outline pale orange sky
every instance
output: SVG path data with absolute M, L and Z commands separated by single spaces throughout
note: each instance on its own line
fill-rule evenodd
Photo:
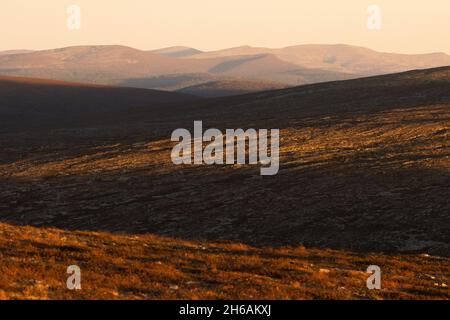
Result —
M 191 46 L 203 50 L 212 50 L 243 45 L 275 47 L 312 43 L 343 43 L 368 47 L 380 51 L 406 53 L 445 52 L 450 54 L 450 0 L 339 0 L 317 0 L 311 1 L 291 0 L 88 0 L 1 0 L 0 21 L 0 50 L 19 49 L 44 49 L 76 45 L 99 44 L 120 44 L 142 49 L 152 49 L 177 45 Z M 379 31 L 367 30 L 367 7 L 372 4 L 378 4 L 382 11 L 382 27 Z M 81 7 L 81 30 L 69 31 L 66 25 L 67 16 L 66 9 L 71 3 Z

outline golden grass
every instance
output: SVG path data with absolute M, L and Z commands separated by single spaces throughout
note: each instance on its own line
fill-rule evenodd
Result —
M 360 254 L 340 251 L 285 247 L 281 248 L 257 248 L 235 243 L 200 243 L 153 236 L 129 236 L 90 232 L 72 232 L 55 229 L 22 227 L 0 224 L 0 299 L 7 299 L 449 299 L 450 259 L 423 255 L 400 255 Z M 66 288 L 66 267 L 73 264 L 79 265 L 82 272 L 81 290 L 71 291 Z M 382 270 L 382 290 L 369 290 L 365 287 L 368 274 L 364 271 L 371 264 L 379 265 Z

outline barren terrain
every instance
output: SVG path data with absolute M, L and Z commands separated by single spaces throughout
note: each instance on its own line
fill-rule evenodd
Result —
M 29 296 L 72 297 L 59 289 L 59 271 L 72 257 L 88 270 L 102 270 L 104 265 L 116 270 L 117 279 L 109 283 L 100 276 L 87 271 L 87 290 L 80 293 L 82 297 L 95 297 L 91 285 L 102 283 L 96 297 L 191 298 L 400 298 L 404 297 L 449 298 L 448 286 L 450 246 L 449 230 L 450 224 L 450 67 L 384 76 L 312 85 L 225 98 L 193 100 L 167 105 L 152 104 L 127 110 L 116 110 L 70 121 L 62 114 L 52 115 L 51 125 L 43 118 L 30 127 L 17 121 L 0 135 L 0 220 L 6 223 L 1 229 L 3 279 L 1 287 L 6 297 L 23 297 L 32 286 L 16 283 L 23 273 L 31 272 L 36 280 L 33 268 L 49 268 L 49 276 L 36 285 L 48 287 Z M 203 120 L 204 128 L 280 128 L 280 170 L 277 176 L 259 176 L 259 166 L 174 166 L 170 159 L 171 148 L 170 135 L 177 128 L 193 129 L 193 120 Z M 371 294 L 364 289 L 365 267 L 377 263 L 387 267 L 386 291 Z M 41 98 L 39 91 L 26 95 L 39 111 Z M 22 99 L 19 90 L 0 109 Z M 156 277 L 163 280 L 150 289 L 146 285 Z M 58 237 L 70 238 L 67 251 Z M 123 234 L 119 235 L 88 233 L 98 231 Z M 160 270 L 156 262 L 170 264 Z M 40 229 L 17 227 L 26 225 L 34 226 Z M 20 115 L 28 117 L 26 109 Z
M 256 248 L 241 244 L 192 242 L 152 236 L 121 236 L 102 233 L 70 232 L 53 229 L 23 227 L 17 228 L 0 223 L 0 299 L 244 299 L 248 300 L 257 299 L 449 299 L 450 263 L 448 259 L 424 255 L 401 255 L 393 256 L 374 254 L 358 254 L 340 251 L 308 249 L 303 247 L 287 248 Z M 382 290 L 368 290 L 366 286 L 367 268 L 371 263 L 382 267 Z M 81 268 L 81 290 L 71 291 L 66 289 L 67 267 L 74 264 Z

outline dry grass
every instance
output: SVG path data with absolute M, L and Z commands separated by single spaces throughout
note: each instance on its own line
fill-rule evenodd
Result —
M 361 254 L 340 251 L 299 248 L 256 248 L 240 244 L 226 243 L 222 244 L 191 242 L 152 236 L 122 236 L 105 233 L 75 232 L 27 227 L 18 227 L 0 224 L 0 298 L 5 299 L 445 299 L 449 299 L 450 259 L 421 255 L 406 255 L 396 256 Z M 82 290 L 72 291 L 66 289 L 66 267 L 73 264 L 80 266 L 82 273 Z M 382 270 L 382 290 L 367 290 L 365 269 L 372 264 L 379 265 Z
M 33 128 L 22 118 L 0 134 L 0 221 L 7 224 L 0 225 L 0 298 L 40 298 L 209 299 L 310 299 L 323 298 L 356 299 L 377 298 L 412 299 L 448 299 L 450 243 L 449 232 L 450 188 L 450 68 L 443 68 L 344 82 L 327 83 L 244 96 L 209 100 L 171 106 L 153 106 L 145 110 L 132 108 L 123 113 L 111 112 L 76 120 L 66 114 L 41 122 L 31 113 Z M 177 128 L 192 128 L 193 121 L 201 119 L 207 128 L 280 128 L 280 172 L 274 177 L 260 177 L 259 166 L 175 166 L 171 161 L 171 132 Z M 26 91 L 14 95 L 15 104 L 7 100 L 3 105 L 28 108 L 28 101 L 41 105 L 43 114 L 60 105 L 59 99 L 47 108 L 48 101 Z M 65 288 L 67 265 L 76 264 L 82 268 L 82 291 L 73 293 Z M 383 291 L 366 290 L 366 267 L 379 264 L 383 272 Z M 422 253 L 448 258 L 429 257 Z

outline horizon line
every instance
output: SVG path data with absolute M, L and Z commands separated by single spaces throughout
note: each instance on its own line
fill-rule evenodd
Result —
M 227 47 L 222 47 L 218 49 L 213 49 L 207 50 L 194 46 L 179 44 L 161 47 L 155 47 L 147 49 L 143 49 L 129 45 L 114 43 L 109 44 L 77 44 L 65 46 L 60 46 L 35 49 L 27 48 L 23 48 L 1 49 L 0 52 L 17 51 L 33 51 L 35 52 L 76 47 L 98 47 L 117 46 L 126 47 L 141 51 L 155 51 L 165 49 L 180 47 L 184 47 L 188 49 L 193 49 L 198 50 L 204 53 L 220 51 L 224 50 L 248 47 L 249 48 L 259 48 L 276 50 L 299 46 L 346 46 L 366 49 L 380 53 L 412 55 L 442 54 L 450 55 L 450 53 L 443 51 L 431 51 L 416 53 L 407 52 L 409 53 L 400 52 L 379 50 L 360 45 L 344 43 L 301 43 L 278 47 L 264 46 L 258 46 L 245 44 Z

